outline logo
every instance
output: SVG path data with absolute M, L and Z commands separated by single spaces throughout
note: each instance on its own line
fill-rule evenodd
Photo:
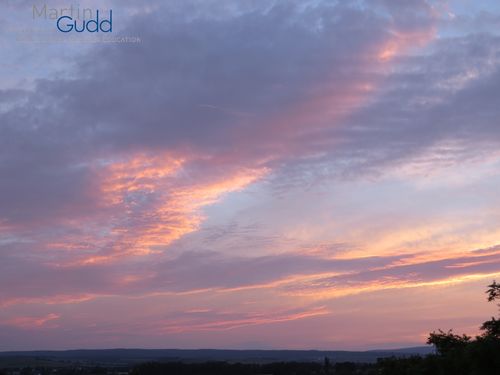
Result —
M 55 26 L 60 32 L 67 33 L 73 32 L 80 33 L 86 32 L 91 33 L 101 32 L 104 33 L 111 33 L 113 28 L 113 13 L 111 9 L 109 10 L 92 9 L 88 8 L 81 9 L 72 5 L 68 8 L 49 8 L 46 4 L 39 8 L 35 5 L 33 5 L 33 19 L 38 18 L 50 19 L 56 21 Z
M 73 31 L 78 32 L 82 32 L 86 31 L 91 33 L 98 32 L 112 32 L 112 10 L 109 10 L 109 18 L 100 20 L 99 14 L 99 10 L 96 10 L 96 15 L 95 19 L 78 21 L 69 16 L 62 16 L 57 19 L 57 28 L 59 31 L 67 33 Z

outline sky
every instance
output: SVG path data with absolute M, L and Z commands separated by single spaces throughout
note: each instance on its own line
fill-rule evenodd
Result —
M 453 328 L 457 333 L 477 334 L 481 323 L 495 313 L 495 306 L 486 302 L 485 286 L 500 275 L 500 43 L 500 3 L 496 1 L 332 0 L 204 0 L 39 2 L 3 0 L 0 11 L 0 350 L 100 348 L 365 349 L 423 346 L 430 331 Z M 77 7 L 113 11 L 113 32 L 108 34 L 60 33 L 53 19 L 33 16 L 33 5 L 50 9 Z

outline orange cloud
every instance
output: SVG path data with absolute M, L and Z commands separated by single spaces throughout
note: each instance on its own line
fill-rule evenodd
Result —
M 26 316 L 13 318 L 5 321 L 4 324 L 18 328 L 27 329 L 40 328 L 46 326 L 50 322 L 59 319 L 61 315 L 51 313 L 41 317 L 32 317 Z
M 329 314 L 330 312 L 325 306 L 298 312 L 285 312 L 269 313 L 271 312 L 247 314 L 242 318 L 237 318 L 230 316 L 222 320 L 214 320 L 206 322 L 202 320 L 198 321 L 187 318 L 164 324 L 158 332 L 165 333 L 176 333 L 196 331 L 223 331 L 249 326 L 278 323 L 310 318 Z
M 264 176 L 268 172 L 266 168 L 242 168 L 205 181 L 192 181 L 185 178 L 187 160 L 182 158 L 174 158 L 166 154 L 152 156 L 142 154 L 122 160 L 102 162 L 94 167 L 98 182 L 100 199 L 103 205 L 101 215 L 97 219 L 97 224 L 88 224 L 86 234 L 61 238 L 47 244 L 45 248 L 73 251 L 77 250 L 86 255 L 78 257 L 76 261 L 59 263 L 59 265 L 86 265 L 104 263 L 126 256 L 142 256 L 156 253 L 187 234 L 197 230 L 204 218 L 201 211 L 204 207 L 215 203 L 225 194 L 243 189 Z M 83 226 L 79 223 L 74 225 Z

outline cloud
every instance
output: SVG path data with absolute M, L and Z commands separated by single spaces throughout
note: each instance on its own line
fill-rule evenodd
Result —
M 304 161 L 305 165 L 323 169 L 328 168 L 334 176 L 374 173 L 382 174 L 388 167 L 410 163 L 416 159 L 427 159 L 428 169 L 441 164 L 453 165 L 466 161 L 488 158 L 498 147 L 498 128 L 494 121 L 497 111 L 492 99 L 497 95 L 500 74 L 498 57 L 499 39 L 492 35 L 469 35 L 460 37 L 436 40 L 428 48 L 426 53 L 399 58 L 397 68 L 388 75 L 375 100 L 349 117 L 341 127 L 323 129 L 320 133 L 323 139 L 342 139 L 335 149 L 318 157 Z
M 2 153 L 0 169 L 2 175 L 16 175 L 16 179 L 2 179 L 0 194 L 4 218 L 13 221 L 36 221 L 50 211 L 65 217 L 77 211 L 92 210 L 94 203 L 88 193 L 97 182 L 94 171 L 90 168 L 97 160 L 118 157 L 124 153 L 161 152 L 167 150 L 192 163 L 202 158 L 205 169 L 196 173 L 217 173 L 217 169 L 224 166 L 253 168 L 296 151 L 306 129 L 321 128 L 344 113 L 366 94 L 366 85 L 373 81 L 370 71 L 379 47 L 392 38 L 387 21 L 371 13 L 347 6 L 320 4 L 303 8 L 293 3 L 281 3 L 250 12 L 226 12 L 221 19 L 213 19 L 208 7 L 200 7 L 208 12 L 180 17 L 178 12 L 188 6 L 173 2 L 164 9 L 134 17 L 129 26 L 130 32 L 140 32 L 144 42 L 136 46 L 106 46 L 92 50 L 79 60 L 73 79 L 46 79 L 37 81 L 35 91 L 26 93 L 24 103 L 2 113 Z M 234 113 L 254 114 L 249 117 L 234 116 Z M 352 26 L 363 22 L 362 28 Z
M 0 303 L 10 314 L 4 321 L 14 327 L 48 327 L 52 320 L 68 325 L 61 305 L 96 306 L 104 300 L 130 304 L 135 299 L 163 296 L 181 299 L 188 296 L 221 298 L 227 305 L 257 301 L 260 311 L 186 313 L 180 308 L 165 320 L 165 332 L 209 331 L 229 330 L 323 316 L 332 312 L 318 303 L 361 293 L 462 282 L 499 274 L 498 247 L 476 252 L 469 240 L 436 252 L 437 237 L 449 235 L 444 223 L 418 224 L 413 230 L 401 230 L 393 216 L 372 219 L 361 230 L 348 228 L 357 209 L 366 212 L 401 186 L 381 186 L 385 194 L 369 190 L 355 196 L 356 182 L 393 172 L 395 167 L 425 173 L 432 168 L 493 159 L 498 143 L 499 38 L 492 33 L 441 36 L 442 8 L 420 1 L 331 2 L 327 1 L 178 1 L 164 3 L 107 2 L 124 12 L 120 35 L 140 35 L 142 43 L 64 48 L 65 61 L 32 68 L 37 78 L 14 89 L 0 89 L 0 286 Z M 222 206 L 232 195 L 250 188 L 275 191 L 288 210 L 272 212 L 275 205 L 257 205 L 264 219 L 247 226 L 249 213 Z M 349 195 L 324 194 L 312 228 L 287 226 L 296 203 L 289 200 L 294 189 L 304 192 L 297 216 L 305 222 L 305 211 L 317 197 L 310 187 L 322 182 L 329 188 L 345 182 Z M 336 211 L 335 223 L 345 219 L 349 234 L 365 235 L 360 243 L 352 243 L 328 221 L 329 200 L 347 198 L 349 209 Z M 13 68 L 15 59 L 30 54 L 39 61 L 51 53 L 32 46 L 22 47 L 8 44 L 16 54 L 0 68 Z M 316 233 L 332 235 L 316 247 L 308 242 Z M 210 222 L 209 208 L 234 224 Z M 416 202 L 432 206 L 425 213 L 431 215 L 434 199 L 421 194 Z M 44 311 L 11 317 L 26 305 Z M 398 221 L 421 211 L 414 203 Z M 422 228 L 433 235 L 420 242 Z M 456 220 L 471 226 L 462 215 Z M 289 304 L 277 310 L 273 303 Z M 412 183 L 412 173 L 403 174 Z M 280 225 L 287 230 L 272 231 Z M 385 241 L 389 249 L 379 247 Z
M 211 331 L 222 331 L 235 329 L 249 326 L 273 324 L 298 320 L 326 315 L 330 312 L 324 307 L 317 307 L 319 308 L 297 309 L 290 311 L 279 311 L 271 313 L 267 311 L 263 313 L 249 313 L 245 314 L 227 313 L 219 313 L 211 314 L 206 312 L 193 315 L 182 313 L 182 317 L 171 317 L 163 322 L 157 322 L 155 329 L 156 334 L 181 333 L 192 331 L 194 332 Z
M 128 32 L 140 34 L 144 41 L 141 45 L 95 47 L 79 59 L 71 78 L 46 78 L 36 81 L 34 90 L 24 92 L 24 99 L 9 106 L 1 113 L 0 198 L 2 220 L 9 234 L 47 250 L 48 261 L 64 264 L 72 257 L 76 263 L 108 262 L 117 256 L 149 254 L 196 230 L 202 220 L 199 208 L 215 202 L 225 193 L 241 189 L 266 175 L 291 154 L 308 154 L 301 141 L 312 130 L 321 128 L 343 117 L 365 97 L 374 81 L 371 65 L 382 64 L 376 58 L 387 42 L 393 39 L 393 25 L 386 19 L 354 7 L 325 4 L 301 6 L 296 3 L 268 4 L 257 9 L 226 9 L 222 17 L 214 17 L 213 8 L 202 6 L 200 12 L 187 16 L 185 4 L 173 2 L 161 9 L 135 15 L 128 24 Z M 426 23 L 415 39 L 426 35 Z M 412 29 L 406 43 L 415 37 Z M 352 26 L 363 21 L 363 28 Z
M 47 326 L 49 322 L 59 319 L 61 315 L 51 313 L 45 316 L 37 317 L 20 316 L 3 322 L 0 321 L 0 325 L 5 325 L 23 329 L 35 329 L 42 328 Z
M 139 296 L 159 294 L 220 293 L 237 293 L 247 290 L 270 290 L 281 295 L 297 295 L 310 296 L 313 300 L 326 299 L 363 292 L 392 288 L 411 287 L 464 281 L 477 278 L 492 277 L 497 274 L 500 258 L 498 247 L 486 250 L 473 251 L 457 255 L 442 256 L 430 255 L 422 257 L 420 253 L 386 257 L 344 258 L 284 253 L 277 255 L 254 257 L 229 256 L 212 252 L 184 252 L 175 257 L 168 257 L 154 265 L 148 262 L 128 262 L 122 258 L 120 263 L 112 265 L 87 263 L 68 266 L 58 266 L 4 256 L 5 271 L 0 277 L 1 284 L 13 286 L 0 294 L 3 304 L 51 302 L 56 303 L 76 303 L 101 296 Z M 25 274 L 31 275 L 27 280 Z

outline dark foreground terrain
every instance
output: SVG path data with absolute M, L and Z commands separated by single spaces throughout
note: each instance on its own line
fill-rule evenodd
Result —
M 80 350 L 56 351 L 4 352 L 0 352 L 0 368 L 11 367 L 17 367 L 27 364 L 43 366 L 50 363 L 54 368 L 59 365 L 66 368 L 68 364 L 85 365 L 118 366 L 127 366 L 147 362 L 221 362 L 260 363 L 285 362 L 321 362 L 326 358 L 333 362 L 375 363 L 378 358 L 398 357 L 430 354 L 434 350 L 428 346 L 395 350 L 379 350 L 358 352 L 352 351 L 284 350 L 186 350 L 162 349 L 153 350 L 141 349 Z
M 154 375 L 158 374 L 187 375 L 223 375 L 227 374 L 242 375 L 272 374 L 276 375 L 287 374 L 372 374 L 378 368 L 377 361 L 381 358 L 407 358 L 415 356 L 424 356 L 434 351 L 429 347 L 411 348 L 387 351 L 383 350 L 359 352 L 345 351 L 316 351 L 272 350 L 152 350 L 130 349 L 53 351 L 17 352 L 0 352 L 0 375 L 62 375 L 117 374 Z
M 431 348 L 420 348 L 395 351 L 348 352 L 296 351 L 228 351 L 206 350 L 197 351 L 153 350 L 122 350 L 0 353 L 0 375 L 134 375 L 330 375 L 403 375 L 407 374 L 444 375 L 500 375 L 500 339 L 491 337 L 479 337 L 472 341 L 465 336 L 457 336 L 450 332 L 433 333 L 430 337 L 438 350 L 437 354 L 427 354 Z M 215 358 L 225 358 L 224 362 Z M 351 360 L 345 361 L 348 356 Z

